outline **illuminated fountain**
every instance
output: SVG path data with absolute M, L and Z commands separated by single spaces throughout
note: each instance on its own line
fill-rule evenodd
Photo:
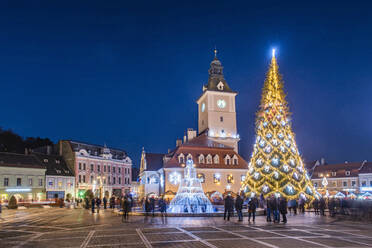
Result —
M 197 177 L 196 170 L 194 167 L 193 160 L 188 158 L 184 172 L 184 176 L 180 183 L 178 191 L 176 195 L 171 202 L 169 206 L 168 212 L 173 213 L 210 213 L 214 212 L 213 207 L 211 203 L 204 193 L 200 180 Z

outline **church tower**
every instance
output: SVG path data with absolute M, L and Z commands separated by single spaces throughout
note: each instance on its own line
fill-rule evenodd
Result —
M 223 71 L 223 67 L 217 56 L 217 50 L 215 50 L 215 56 L 210 65 L 208 83 L 203 86 L 203 93 L 197 101 L 198 107 L 198 130 L 199 134 L 206 132 L 211 139 L 217 142 L 234 148 L 235 151 L 238 152 L 238 143 L 240 139 L 237 131 L 236 118 L 235 97 L 238 93 L 231 89 L 224 78 Z

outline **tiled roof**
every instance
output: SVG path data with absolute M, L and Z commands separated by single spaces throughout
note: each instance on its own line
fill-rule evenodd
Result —
M 114 148 L 101 146 L 101 145 L 90 144 L 83 142 L 71 140 L 69 140 L 69 142 L 73 151 L 78 151 L 81 149 L 85 149 L 90 155 L 94 156 L 98 156 L 104 153 L 104 148 L 109 149 L 110 153 L 112 154 L 112 158 L 115 159 L 121 160 L 126 158 L 127 154 L 125 150 Z
M 363 166 L 359 173 L 372 173 L 372 162 L 365 162 L 363 165 Z
M 179 155 L 182 154 L 185 156 L 185 161 L 188 154 L 192 154 L 191 155 L 197 168 L 223 169 L 248 169 L 248 165 L 246 161 L 238 154 L 231 148 L 220 148 L 204 146 L 192 146 L 180 145 L 169 157 L 168 155 L 169 161 L 168 159 L 164 166 L 166 168 L 173 168 L 182 167 L 182 163 L 179 162 Z M 209 153 L 212 157 L 212 164 L 206 164 L 207 160 L 206 158 Z M 232 165 L 232 159 L 235 154 L 238 160 L 238 165 Z M 205 158 L 204 163 L 199 163 L 199 157 L 202 153 Z M 228 165 L 225 164 L 225 158 L 228 154 L 230 157 L 230 164 Z M 213 159 L 216 154 L 219 158 L 219 163 L 214 163 L 214 159 Z
M 154 153 L 146 153 L 146 170 L 149 171 L 156 171 L 162 168 L 163 166 L 163 160 L 164 154 Z
M 24 168 L 45 169 L 45 168 L 40 162 L 37 158 L 31 155 L 18 154 L 12 153 L 8 153 L 0 152 L 0 167 L 11 167 Z
M 314 173 L 313 171 L 312 179 L 321 178 L 326 175 L 331 178 L 353 177 L 357 177 L 360 169 L 362 165 L 362 162 L 353 162 L 351 163 L 333 164 L 319 165 L 314 168 Z M 350 175 L 346 175 L 346 171 L 350 171 Z M 336 176 L 332 175 L 332 172 L 336 172 Z M 320 176 L 321 173 L 323 176 Z
M 221 148 L 232 148 L 230 147 L 225 145 L 214 141 L 208 137 L 206 133 L 204 133 L 183 144 L 183 146 L 192 147 L 202 147 Z
M 42 165 L 46 167 L 47 171 L 46 170 L 46 175 L 59 176 L 74 176 L 74 173 L 69 169 L 64 160 L 62 156 L 54 155 L 49 155 L 38 153 L 34 153 L 33 155 L 37 158 Z

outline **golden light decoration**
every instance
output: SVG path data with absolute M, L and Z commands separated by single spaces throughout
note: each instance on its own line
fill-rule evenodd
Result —
M 278 70 L 278 65 L 275 56 L 275 50 L 273 50 L 271 62 L 266 77 L 263 88 L 260 106 L 256 116 L 256 138 L 245 181 L 242 184 L 241 190 L 247 193 L 253 193 L 257 195 L 263 194 L 265 198 L 273 194 L 285 196 L 288 199 L 297 199 L 301 196 L 310 201 L 314 199 L 315 190 L 305 168 L 297 147 L 291 125 L 291 121 L 289 109 L 285 97 L 282 78 Z

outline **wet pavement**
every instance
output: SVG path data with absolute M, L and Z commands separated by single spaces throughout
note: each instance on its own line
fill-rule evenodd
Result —
M 256 222 L 248 222 L 246 217 L 243 222 L 238 222 L 236 217 L 229 221 L 225 221 L 219 217 L 170 217 L 166 218 L 156 217 L 131 216 L 128 222 L 123 223 L 120 216 L 109 210 L 101 210 L 99 214 L 80 209 L 29 209 L 27 210 L 12 210 L 4 211 L 0 219 L 0 247 L 129 247 L 226 247 L 230 248 L 241 247 L 253 248 L 279 247 L 294 248 L 309 247 L 372 247 L 372 223 L 345 221 L 341 221 L 333 218 L 316 216 L 312 214 L 289 216 L 287 224 L 280 224 L 266 223 L 265 218 L 261 216 L 257 217 Z

